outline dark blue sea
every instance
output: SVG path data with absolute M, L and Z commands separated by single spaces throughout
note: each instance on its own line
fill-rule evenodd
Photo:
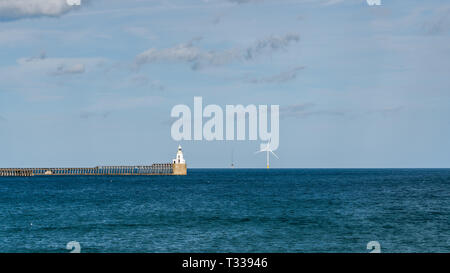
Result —
M 379 241 L 382 252 L 450 252 L 450 169 L 206 169 L 188 169 L 188 176 L 151 176 L 147 177 L 89 176 L 0 178 L 0 252 L 69 252 L 65 245 L 71 241 L 79 242 L 82 252 L 370 252 L 366 249 L 368 241 Z

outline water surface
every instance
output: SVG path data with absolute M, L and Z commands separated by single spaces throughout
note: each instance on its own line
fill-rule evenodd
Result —
M 102 176 L 29 177 L 0 178 L 0 252 L 68 252 L 65 247 L 69 241 L 79 241 L 83 252 L 368 252 L 365 247 L 369 241 L 379 241 L 383 252 L 450 252 L 450 169 L 228 169 L 188 169 L 188 176 L 164 176 L 132 177 Z

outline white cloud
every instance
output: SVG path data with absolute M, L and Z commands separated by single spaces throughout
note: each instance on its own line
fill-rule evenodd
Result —
M 103 68 L 100 66 L 108 60 L 101 58 L 53 58 L 47 57 L 43 52 L 35 57 L 28 57 L 18 59 L 16 64 L 7 66 L 0 66 L 0 85 L 2 90 L 7 90 L 25 92 L 27 96 L 35 96 L 39 95 L 52 96 L 50 90 L 60 89 L 61 85 L 71 80 L 63 75 L 72 75 L 89 72 L 98 72 Z M 49 79 L 54 75 L 54 80 Z
M 61 64 L 59 65 L 54 73 L 54 75 L 77 74 L 80 74 L 85 72 L 85 68 L 84 64 L 81 64 L 77 63 L 71 65 Z
M 228 64 L 234 61 L 252 60 L 262 56 L 268 56 L 273 52 L 280 51 L 287 48 L 292 43 L 297 43 L 300 39 L 299 34 L 288 34 L 283 36 L 272 36 L 258 41 L 253 45 L 246 48 L 236 48 L 220 51 L 202 49 L 196 46 L 191 42 L 164 49 L 158 49 L 152 48 L 136 56 L 135 64 L 139 66 L 148 63 L 153 63 L 158 61 L 183 62 L 191 64 L 192 69 L 198 69 L 207 66 L 215 66 Z
M 328 0 L 322 4 L 326 6 L 339 4 L 345 1 L 343 0 Z
M 291 105 L 284 107 L 280 108 L 280 114 L 282 118 L 305 118 L 313 116 L 328 116 L 343 117 L 348 114 L 344 111 L 340 110 L 318 109 L 316 104 L 312 103 L 305 103 L 303 104 L 299 104 Z
M 64 14 L 77 6 L 72 6 L 68 5 L 66 0 L 0 0 L 0 20 L 14 20 L 18 19 L 31 17 L 50 16 L 58 16 Z
M 261 83 L 281 83 L 290 81 L 296 79 L 298 75 L 299 71 L 303 70 L 305 68 L 302 66 L 298 67 L 296 67 L 292 69 L 284 71 L 275 75 L 272 75 L 258 78 L 254 78 L 246 79 L 247 82 L 252 83 L 258 84 Z
M 110 62 L 106 59 L 100 58 L 59 58 L 49 57 L 43 52 L 33 57 L 26 57 L 17 60 L 16 64 L 5 66 L 0 66 L 0 90 L 7 92 L 13 92 L 18 94 L 27 101 L 32 102 L 46 102 L 64 99 L 66 92 L 68 92 L 80 84 L 80 78 L 91 77 L 95 77 L 92 75 L 101 75 L 104 68 L 103 64 Z
M 46 53 L 45 51 L 41 51 L 41 52 L 38 56 L 34 56 L 23 60 L 26 62 L 30 62 L 42 60 L 46 59 Z
M 14 71 L 30 75 L 34 74 L 37 75 L 42 75 L 44 74 L 53 75 L 80 74 L 86 72 L 86 65 L 92 68 L 97 67 L 105 61 L 104 59 L 100 58 L 48 58 L 43 51 L 39 56 L 30 58 L 21 58 L 17 60 L 18 66 L 8 68 L 10 72 Z
M 230 2 L 239 4 L 252 3 L 257 3 L 265 1 L 263 0 L 227 0 Z

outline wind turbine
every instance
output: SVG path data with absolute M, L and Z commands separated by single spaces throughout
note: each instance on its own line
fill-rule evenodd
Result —
M 270 147 L 270 141 L 269 141 L 266 146 L 262 148 L 254 154 L 262 152 L 266 152 L 267 160 L 266 158 L 267 162 L 267 169 L 269 169 L 269 157 L 270 159 L 269 153 L 272 153 L 278 160 L 279 158 L 273 151 Z

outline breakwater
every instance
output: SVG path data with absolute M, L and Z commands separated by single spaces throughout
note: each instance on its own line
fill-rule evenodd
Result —
M 102 166 L 90 168 L 0 168 L 0 176 L 7 177 L 15 176 L 22 177 L 34 176 L 63 175 L 124 175 L 122 176 L 131 175 L 186 175 L 187 171 L 186 168 L 186 164 L 166 163 L 161 164 L 154 164 L 147 166 Z

